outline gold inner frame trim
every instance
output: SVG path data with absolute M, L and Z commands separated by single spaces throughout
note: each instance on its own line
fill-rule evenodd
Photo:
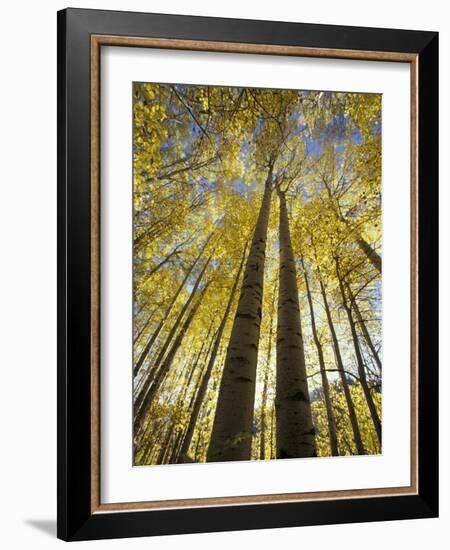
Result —
M 91 513 L 119 512 L 124 511 L 228 506 L 339 499 L 414 495 L 418 494 L 418 111 L 418 55 L 409 53 L 353 50 L 239 43 L 117 36 L 111 35 L 91 35 L 91 75 L 90 108 L 91 122 L 90 137 L 91 165 L 90 169 L 91 189 L 91 404 Z M 204 498 L 111 503 L 101 503 L 100 480 L 100 335 L 100 193 L 101 189 L 100 162 L 100 51 L 102 46 L 134 47 L 177 50 L 325 58 L 410 63 L 411 113 L 410 117 L 411 139 L 411 192 L 410 197 L 411 253 L 411 424 L 410 486 L 364 489 Z

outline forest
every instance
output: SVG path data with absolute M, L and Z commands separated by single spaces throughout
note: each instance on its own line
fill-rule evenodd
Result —
M 143 83 L 133 83 L 133 367 L 133 463 L 137 466 L 151 465 L 380 454 L 382 446 L 382 322 L 381 95 L 352 93 Z

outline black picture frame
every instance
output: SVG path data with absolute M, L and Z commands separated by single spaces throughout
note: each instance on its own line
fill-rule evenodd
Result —
M 80 540 L 267 528 L 436 517 L 438 511 L 438 33 L 429 32 L 305 24 L 77 9 L 58 11 L 58 519 L 57 536 L 64 540 Z M 306 47 L 361 51 L 398 52 L 416 54 L 418 61 L 418 281 L 418 495 L 239 505 L 92 513 L 91 502 L 92 473 L 91 468 L 91 316 L 90 181 L 90 71 L 92 35 L 107 35 Z

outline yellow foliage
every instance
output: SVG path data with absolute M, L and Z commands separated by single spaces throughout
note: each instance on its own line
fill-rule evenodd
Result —
M 273 185 L 286 195 L 293 252 L 296 262 L 301 321 L 318 456 L 331 456 L 329 431 L 310 311 L 306 295 L 303 266 L 310 280 L 315 321 L 330 384 L 330 395 L 337 428 L 339 455 L 357 454 L 342 384 L 336 371 L 336 353 L 324 307 L 322 290 L 326 293 L 345 368 L 353 382 L 358 379 L 354 342 L 342 298 L 342 280 L 348 301 L 351 292 L 357 297 L 351 307 L 356 320 L 356 332 L 377 412 L 381 418 L 381 375 L 363 329 L 370 333 L 373 347 L 381 353 L 381 274 L 367 254 L 370 249 L 379 257 L 381 250 L 381 95 L 362 94 L 135 83 L 133 89 L 133 236 L 134 364 L 143 356 L 142 367 L 134 379 L 136 401 L 146 380 L 158 374 L 158 356 L 167 340 L 171 346 L 179 335 L 180 342 L 168 371 L 146 415 L 143 429 L 135 435 L 136 465 L 174 462 L 190 422 L 192 409 L 242 254 L 252 238 L 270 165 L 273 171 Z M 252 438 L 252 459 L 275 458 L 275 411 L 277 311 L 279 265 L 278 200 L 273 192 L 265 256 L 264 287 L 261 299 L 261 324 L 252 433 L 238 435 Z M 236 297 L 224 330 L 186 459 L 198 463 L 206 460 L 225 356 L 237 305 Z M 366 453 L 380 453 L 380 446 L 360 382 L 349 384 Z M 181 315 L 202 269 L 206 265 L 198 293 L 208 286 L 185 333 L 179 334 L 188 314 Z M 356 306 L 365 324 L 356 318 Z

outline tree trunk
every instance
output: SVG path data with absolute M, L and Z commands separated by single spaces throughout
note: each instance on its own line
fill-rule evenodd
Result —
M 178 363 L 174 373 L 169 378 L 168 373 L 165 377 L 159 388 L 160 392 L 164 394 L 164 400 L 167 402 L 172 403 L 176 400 L 181 400 L 184 391 L 186 391 L 186 374 L 192 361 L 197 354 L 193 353 L 189 355 L 189 351 L 192 349 L 193 343 L 193 338 L 185 344 L 185 352 L 186 360 L 183 356 Z
M 136 435 L 139 431 L 153 399 L 169 371 L 172 362 L 184 338 L 208 288 L 211 281 L 209 281 L 204 287 L 197 301 L 193 306 L 188 316 L 179 331 L 171 347 L 156 373 L 150 386 L 147 390 L 142 400 L 137 406 L 135 417 L 134 432 Z M 195 294 L 197 288 L 194 286 L 191 296 Z M 205 272 L 202 269 L 202 274 Z
M 326 372 L 326 368 L 323 353 L 322 345 L 319 339 L 316 326 L 314 310 L 308 277 L 303 258 L 301 258 L 307 293 L 308 302 L 309 304 L 313 337 L 317 350 L 324 397 L 326 408 L 329 431 L 330 447 L 332 456 L 339 456 L 336 425 L 330 395 L 329 384 Z
M 163 345 L 160 350 L 155 361 L 152 369 L 145 374 L 145 381 L 139 389 L 138 395 L 135 401 L 135 410 L 139 409 L 143 400 L 150 386 L 154 379 L 167 351 L 178 328 L 182 321 L 185 314 L 194 298 L 199 285 L 203 277 L 205 271 L 212 257 L 209 257 L 199 275 L 198 275 L 193 288 L 187 300 L 178 315 L 176 320 L 168 334 Z
M 347 227 L 355 235 L 355 239 L 358 246 L 364 253 L 375 268 L 381 273 L 382 271 L 382 261 L 380 256 L 365 239 L 361 236 L 359 232 L 352 227 L 352 225 L 348 219 L 344 217 L 336 200 L 329 186 L 325 183 L 328 195 L 329 198 L 335 213 L 339 220 L 341 220 Z
M 184 402 L 188 393 L 195 373 L 199 365 L 207 343 L 210 342 L 211 333 L 213 328 L 214 322 L 214 318 L 210 324 L 206 337 L 203 341 L 199 351 L 196 356 L 195 360 L 192 365 L 189 374 L 185 383 L 184 388 L 182 394 L 182 401 Z M 206 353 L 208 356 L 209 350 L 209 345 Z M 190 398 L 188 407 L 190 408 Z
M 266 422 L 266 414 L 267 400 L 268 384 L 270 364 L 272 353 L 273 322 L 273 315 L 275 307 L 276 288 L 275 286 L 273 293 L 270 314 L 270 319 L 269 321 L 270 325 L 268 339 L 268 345 L 266 361 L 266 370 L 263 389 L 261 408 L 261 424 L 260 447 L 260 459 L 264 461 L 266 454 L 266 433 L 267 429 Z
M 276 429 L 275 426 L 275 406 L 273 405 L 271 412 L 271 427 L 270 448 L 270 459 L 272 459 L 276 458 L 276 447 L 274 439 Z
M 382 271 L 382 262 L 381 257 L 362 236 L 358 234 L 356 241 L 359 247 L 366 255 L 369 260 L 376 269 L 381 273 Z
M 183 390 L 178 398 L 181 405 L 185 399 L 189 389 L 192 379 L 194 373 L 197 367 L 199 362 L 205 346 L 208 340 L 212 327 L 213 323 L 212 322 L 208 331 L 208 338 L 205 340 L 203 340 L 200 350 L 195 356 L 195 360 L 186 380 L 184 384 Z M 140 436 L 140 441 L 137 445 L 138 448 L 144 439 L 148 440 L 148 436 L 145 433 Z M 145 452 L 146 456 L 150 453 L 148 448 L 152 446 L 151 441 L 146 443 L 147 448 Z M 180 438 L 177 438 L 177 442 L 178 448 L 180 445 Z M 153 441 L 158 441 L 158 438 L 153 438 Z M 177 450 L 174 452 L 178 452 Z M 172 462 L 172 456 L 171 459 Z
M 285 196 L 278 188 L 280 206 L 279 233 L 280 262 L 279 279 L 276 373 L 276 424 L 277 458 L 296 458 L 316 456 L 315 430 L 313 425 L 306 370 L 297 286 L 295 262 L 291 242 L 288 215 Z
M 346 286 L 351 304 L 352 307 L 355 312 L 358 322 L 365 340 L 368 346 L 375 361 L 380 372 L 382 371 L 382 363 L 378 353 L 372 340 L 369 332 L 358 305 L 355 297 L 352 292 L 349 283 Z
M 161 330 L 180 294 L 195 267 L 207 246 L 213 234 L 211 233 L 202 247 L 200 252 L 195 259 L 182 281 L 170 303 L 157 327 L 149 339 L 134 368 L 133 376 L 137 375 L 154 343 L 159 335 Z
M 157 356 L 155 362 L 156 367 L 161 364 L 177 331 L 179 326 L 183 319 L 191 303 L 196 295 L 197 291 L 211 260 L 211 255 L 206 261 L 202 269 L 197 277 L 189 297 L 182 308 L 166 339 Z
M 203 366 L 198 376 L 193 390 L 190 398 L 188 408 L 192 409 L 202 381 L 203 377 L 203 369 L 207 363 L 208 359 L 210 356 L 211 350 L 214 344 L 217 333 L 217 329 L 213 335 L 204 354 Z
M 194 403 L 186 433 L 178 460 L 180 463 L 184 462 L 188 454 L 200 410 L 205 397 L 209 381 L 216 359 L 223 333 L 231 310 L 244 263 L 247 246 L 245 246 L 240 264 L 233 284 L 225 311 L 215 337 L 214 345 L 213 345 L 207 366 L 202 378 Z
M 266 370 L 264 382 L 262 398 L 261 407 L 261 421 L 260 444 L 260 450 L 259 455 L 261 460 L 265 460 L 266 434 L 266 420 L 265 409 L 267 405 L 268 376 L 268 370 Z
M 176 464 L 178 461 L 179 454 L 183 436 L 183 431 L 180 429 L 178 432 L 172 451 L 169 462 L 171 464 Z
M 159 453 L 156 461 L 155 464 L 159 464 L 157 465 L 163 464 L 168 453 L 173 434 L 172 430 L 169 428 L 167 431 Z
M 319 274 L 320 286 L 330 332 L 332 337 L 333 344 L 337 366 L 339 373 L 347 405 L 351 425 L 357 452 L 360 455 L 366 454 L 358 424 L 353 401 L 351 396 L 346 377 L 338 340 L 335 330 L 324 286 Z
M 150 270 L 147 274 L 146 272 L 144 277 L 142 283 L 144 283 L 165 265 L 175 256 L 180 254 L 180 248 L 186 244 L 190 239 L 189 237 L 187 240 L 175 246 L 169 254 L 162 260 L 152 268 Z
M 367 403 L 377 436 L 380 445 L 381 447 L 382 432 L 380 419 L 378 415 L 366 377 L 365 367 L 360 348 L 355 324 L 352 313 L 351 307 L 348 302 L 339 268 L 339 262 L 336 256 L 335 260 L 336 266 L 336 271 L 339 283 L 342 299 L 343 306 L 346 311 L 351 331 L 358 368 L 358 373 L 360 381 Z
M 251 456 L 252 434 L 257 361 L 261 319 L 266 241 L 272 191 L 272 165 L 270 165 L 261 206 L 254 232 L 251 246 L 245 269 L 242 287 L 226 356 L 213 427 L 207 458 L 207 462 L 216 461 L 250 460 Z
M 161 437 L 164 432 L 164 427 L 159 422 L 159 424 L 146 427 L 146 430 L 139 442 L 134 440 L 133 452 L 134 456 L 134 464 L 144 465 L 150 462 L 155 449 L 153 443 L 155 442 L 159 442 Z M 142 442 L 145 438 L 145 443 Z
M 147 319 L 140 330 L 139 329 L 138 334 L 134 337 L 133 344 L 136 344 L 138 340 L 139 340 L 146 329 L 147 329 L 155 314 L 159 308 L 155 307 L 149 314 Z

